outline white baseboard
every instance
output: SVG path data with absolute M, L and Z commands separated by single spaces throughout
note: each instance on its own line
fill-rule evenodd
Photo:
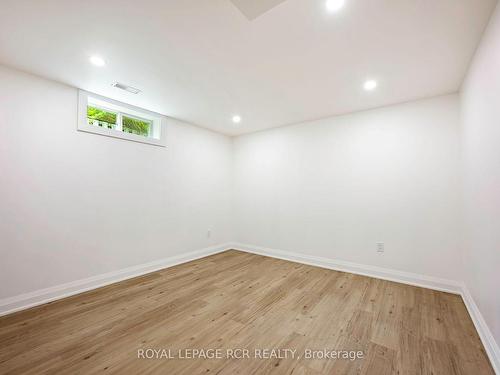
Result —
M 350 262 L 314 256 L 298 253 L 238 243 L 235 243 L 231 245 L 233 249 L 310 265 L 345 272 L 367 276 L 385 280 L 397 282 L 461 295 L 467 308 L 496 374 L 500 374 L 500 350 L 490 330 L 472 297 L 464 283 L 462 282 L 406 272 Z
M 107 273 L 39 290 L 3 299 L 0 299 L 0 316 L 6 315 L 15 312 L 63 298 L 135 277 L 197 259 L 225 251 L 232 247 L 228 244 L 224 244 L 216 246 L 210 247 L 171 257 Z
M 238 243 L 232 244 L 234 249 L 257 254 L 310 265 L 350 273 L 416 286 L 457 294 L 461 294 L 462 290 L 462 283 L 458 281 L 439 278 L 390 269 L 374 266 L 333 259 L 274 249 L 266 248 L 250 245 Z
M 495 373 L 500 375 L 500 349 L 493 336 L 480 311 L 468 289 L 464 284 L 463 286 L 461 295 L 478 333 L 480 337 L 486 352 L 494 369 Z

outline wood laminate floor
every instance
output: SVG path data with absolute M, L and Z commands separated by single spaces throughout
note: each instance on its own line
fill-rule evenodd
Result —
M 494 374 L 472 322 L 460 297 L 456 295 L 235 251 L 228 251 L 0 318 L 0 374 L 151 374 L 367 374 L 371 375 L 402 374 Z M 156 349 L 161 357 L 170 349 L 170 355 L 189 354 L 185 349 L 217 349 L 227 357 L 226 349 L 249 349 L 248 359 L 142 359 L 139 350 Z M 363 351 L 363 359 L 308 359 L 303 356 L 309 350 Z M 262 359 L 253 357 L 256 350 L 274 348 L 296 350 L 295 357 Z

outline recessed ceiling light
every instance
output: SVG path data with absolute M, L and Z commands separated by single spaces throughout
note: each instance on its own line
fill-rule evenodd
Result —
M 374 80 L 367 80 L 364 84 L 363 86 L 366 91 L 373 91 L 377 86 L 377 82 Z
M 96 56 L 95 55 L 90 57 L 90 61 L 93 65 L 101 67 L 105 65 L 106 64 L 104 60 L 104 59 L 100 58 L 102 57 Z
M 235 123 L 236 124 L 241 122 L 241 117 L 237 115 L 233 116 L 232 119 L 233 123 Z
M 332 12 L 336 12 L 338 11 L 344 6 L 345 0 L 327 0 L 326 3 L 326 7 L 328 11 Z

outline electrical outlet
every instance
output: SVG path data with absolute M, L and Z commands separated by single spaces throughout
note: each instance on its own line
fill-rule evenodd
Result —
M 376 249 L 377 253 L 384 253 L 385 249 L 385 244 L 382 242 L 378 242 L 376 245 Z
M 207 238 L 211 238 L 211 230 L 208 230 L 207 233 Z

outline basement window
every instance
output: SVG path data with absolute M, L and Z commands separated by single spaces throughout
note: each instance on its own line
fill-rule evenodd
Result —
M 161 146 L 165 146 L 165 133 L 163 116 L 157 114 L 149 111 L 94 94 L 80 90 L 79 95 L 79 113 L 78 130 L 91 133 Z

